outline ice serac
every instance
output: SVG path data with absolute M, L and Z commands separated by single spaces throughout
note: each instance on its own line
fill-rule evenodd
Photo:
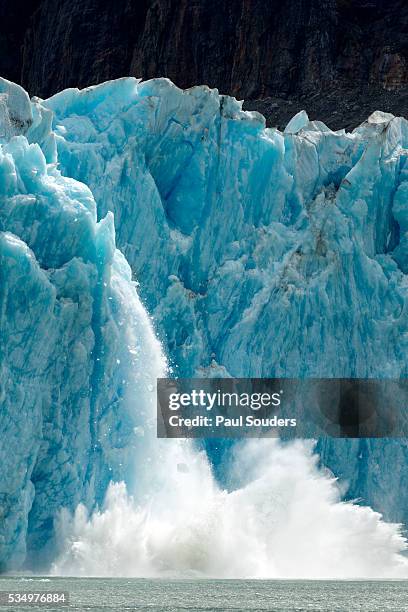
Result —
M 378 111 L 352 133 L 334 132 L 319 121 L 310 122 L 304 112 L 293 118 L 284 133 L 266 127 L 260 114 L 242 112 L 240 103 L 204 86 L 182 91 L 165 79 L 142 82 L 124 79 L 86 90 L 66 90 L 43 103 L 52 112 L 61 173 L 87 183 L 96 199 L 99 218 L 114 211 L 118 243 L 140 282 L 140 291 L 178 375 L 211 375 L 212 371 L 234 376 L 351 377 L 407 377 L 407 267 L 408 121 Z M 325 440 L 320 443 L 321 458 L 348 486 L 348 497 L 360 499 L 394 520 L 407 520 L 408 497 L 405 466 L 408 459 L 406 440 Z
M 53 550 L 54 522 L 57 512 L 64 507 L 73 509 L 81 502 L 90 510 L 103 500 L 110 480 L 130 481 L 133 477 L 133 450 L 137 441 L 134 429 L 152 400 L 150 388 L 160 370 L 161 351 L 152 331 L 147 316 L 138 299 L 128 264 L 116 249 L 112 213 L 97 222 L 95 202 L 90 189 L 73 179 L 62 176 L 57 167 L 57 153 L 51 128 L 52 113 L 36 102 L 30 103 L 26 93 L 18 86 L 0 80 L 0 326 L 1 348 L 0 377 L 0 452 L 1 480 L 0 562 L 2 570 L 20 567 L 28 551 L 32 566 L 41 569 Z M 126 392 L 129 383 L 136 394 L 130 407 Z

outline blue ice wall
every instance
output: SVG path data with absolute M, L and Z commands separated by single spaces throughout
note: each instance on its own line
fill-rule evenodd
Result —
M 63 177 L 57 168 L 57 154 L 54 135 L 50 131 L 52 114 L 37 103 L 31 104 L 22 88 L 0 80 L 0 403 L 0 569 L 12 569 L 22 565 L 28 548 L 30 566 L 40 570 L 54 550 L 54 522 L 57 512 L 63 507 L 74 509 L 82 501 L 90 510 L 102 501 L 110 479 L 131 482 L 134 477 L 135 427 L 146 418 L 145 412 L 153 401 L 151 388 L 163 362 L 160 349 L 132 282 L 130 268 L 115 246 L 113 218 L 110 212 L 97 224 L 95 201 L 89 188 L 71 178 Z M 132 402 L 128 401 L 128 386 L 132 386 Z
M 243 113 L 239 103 L 203 86 L 181 91 L 166 79 L 138 83 L 135 79 L 124 79 L 94 88 L 61 92 L 43 104 L 54 112 L 53 123 L 62 173 L 87 183 L 94 194 L 100 217 L 114 211 L 118 242 L 140 283 L 140 290 L 178 375 L 389 377 L 407 377 L 407 335 L 408 121 L 377 112 L 352 133 L 333 132 L 319 121 L 310 122 L 305 112 L 296 116 L 283 132 L 265 128 L 264 119 L 258 113 Z M 348 496 L 367 502 L 393 520 L 408 520 L 407 443 L 400 440 L 325 440 L 319 443 L 323 461 L 349 485 Z
M 138 84 L 131 78 L 79 92 L 69 89 L 44 103 L 55 112 L 54 124 L 61 171 L 86 183 L 94 194 L 100 217 L 114 211 L 118 242 L 140 283 L 140 291 L 156 319 L 178 373 L 193 374 L 204 368 L 223 366 L 231 375 L 288 376 L 402 376 L 406 373 L 407 323 L 405 308 L 406 224 L 405 212 L 407 121 L 378 114 L 351 134 L 335 133 L 319 122 L 309 122 L 304 114 L 283 134 L 273 129 L 265 129 L 261 115 L 241 112 L 239 103 L 204 87 L 181 91 L 165 79 Z
M 0 558 L 6 568 L 20 564 L 28 542 L 30 553 L 46 555 L 57 507 L 85 502 L 90 508 L 103 497 L 109 478 L 131 480 L 135 417 L 125 397 L 129 377 L 140 372 L 140 416 L 148 399 L 149 379 L 160 371 L 160 353 L 132 283 L 129 267 L 116 249 L 110 212 L 114 212 L 116 242 L 130 265 L 176 375 L 407 377 L 407 259 L 408 122 L 376 112 L 354 133 L 333 132 L 320 122 L 310 122 L 304 112 L 295 117 L 283 133 L 266 127 L 260 114 L 242 112 L 240 103 L 204 86 L 182 91 L 163 78 L 143 83 L 129 77 L 84 90 L 66 90 L 46 101 L 32 100 L 19 88 L 0 80 L 0 178 L 1 294 L 1 411 L 0 415 L 2 479 L 0 498 L 5 518 L 1 525 Z M 408 496 L 407 478 L 408 446 L 404 440 L 327 440 L 320 442 L 321 460 L 349 485 L 348 495 L 383 511 L 389 520 L 407 520 Z

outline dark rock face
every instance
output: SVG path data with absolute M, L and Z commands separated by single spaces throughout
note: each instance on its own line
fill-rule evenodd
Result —
M 32 15 L 39 4 L 40 0 L 0 0 L 0 75 L 15 82 L 20 82 L 21 78 L 22 56 L 22 49 L 25 33 Z
M 249 100 L 245 107 L 258 109 L 266 114 L 269 124 L 282 126 L 299 108 L 306 108 L 312 117 L 327 121 L 331 127 L 352 126 L 366 118 L 376 108 L 398 114 L 408 114 L 408 4 L 404 0 L 228 0 L 60 0 L 3 0 L 0 4 L 0 75 L 21 82 L 30 93 L 44 97 L 70 86 L 82 87 L 108 79 L 131 74 L 145 78 L 165 75 L 182 87 L 205 83 L 225 93 Z

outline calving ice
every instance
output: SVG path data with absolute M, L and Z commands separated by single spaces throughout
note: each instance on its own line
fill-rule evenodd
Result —
M 114 212 L 116 245 L 122 250 L 139 283 L 138 292 L 152 317 L 175 375 L 180 377 L 337 378 L 407 378 L 408 330 L 407 288 L 408 252 L 406 203 L 408 191 L 408 121 L 377 111 L 352 132 L 331 130 L 320 121 L 310 121 L 305 111 L 296 115 L 283 132 L 265 126 L 265 119 L 256 112 L 242 112 L 242 104 L 207 87 L 195 87 L 183 91 L 164 78 L 141 82 L 128 78 L 79 91 L 72 88 L 40 103 L 50 120 L 61 173 L 90 187 L 99 220 Z M 317 443 L 322 462 L 347 486 L 346 499 L 361 499 L 391 521 L 408 523 L 408 487 L 404 485 L 408 448 L 401 440 L 326 439 Z M 217 465 L 213 445 L 207 445 L 211 460 Z
M 216 474 L 214 456 L 189 440 L 158 440 L 155 427 L 155 385 L 169 373 L 166 354 L 178 376 L 345 376 L 403 376 L 407 366 L 407 218 L 406 214 L 408 123 L 379 113 L 351 134 L 332 131 L 301 113 L 284 133 L 266 128 L 261 115 L 243 112 L 238 102 L 204 86 L 182 91 L 163 78 L 142 83 L 129 77 L 81 91 L 71 88 L 47 100 L 32 99 L 19 87 L 0 79 L 0 283 L 2 353 L 1 358 L 1 483 L 0 564 L 7 571 L 23 567 L 61 574 L 150 576 L 285 577 L 407 577 L 406 542 L 394 517 L 405 516 L 407 489 L 399 486 L 408 451 L 405 441 L 326 440 L 318 449 L 307 440 L 285 445 L 276 440 L 248 440 L 223 448 L 223 475 Z M 350 495 L 365 504 L 345 503 L 336 475 L 350 481 Z M 387 522 L 368 504 L 386 512 Z M 335 473 L 319 469 L 323 460 Z M 154 317 L 155 330 L 143 304 Z

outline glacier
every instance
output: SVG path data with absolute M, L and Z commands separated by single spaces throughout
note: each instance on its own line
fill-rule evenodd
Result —
M 242 112 L 242 103 L 202 86 L 183 91 L 164 78 L 140 83 L 129 78 L 88 89 L 63 91 L 42 104 L 54 112 L 53 126 L 62 173 L 88 184 L 96 200 L 99 218 L 112 211 L 115 217 L 117 242 L 140 283 L 140 295 L 151 315 L 174 372 L 177 376 L 296 377 L 360 377 L 403 378 L 407 376 L 407 264 L 408 122 L 377 111 L 352 133 L 334 131 L 301 113 L 289 123 L 284 133 L 265 127 L 264 117 L 255 112 Z M 348 485 L 348 498 L 364 500 L 393 521 L 408 522 L 407 447 L 406 440 L 323 440 L 318 444 L 323 463 Z M 222 462 L 223 448 L 210 447 L 215 465 Z
M 154 380 L 168 370 L 177 376 L 326 377 L 405 378 L 407 370 L 408 170 L 408 121 L 377 112 L 352 133 L 336 132 L 300 112 L 282 133 L 266 126 L 261 114 L 243 111 L 241 103 L 204 86 L 182 91 L 165 78 L 148 81 L 126 78 L 82 90 L 68 89 L 47 100 L 32 99 L 18 86 L 0 79 L 0 266 L 1 408 L 0 568 L 45 567 L 53 562 L 60 532 L 82 543 L 82 550 L 100 550 L 95 534 L 102 534 L 107 515 L 100 514 L 106 495 L 108 516 L 129 524 L 135 540 L 143 518 L 131 514 L 130 503 L 112 483 L 123 482 L 139 502 L 150 487 L 160 491 L 167 476 L 160 471 L 160 463 L 179 465 L 178 480 L 185 464 L 200 463 L 197 475 L 192 469 L 187 491 L 206 481 L 208 509 L 222 505 L 225 523 L 243 506 L 248 514 L 255 485 L 247 484 L 234 496 L 226 498 L 208 472 L 212 469 L 226 487 L 227 457 L 236 452 L 227 445 L 206 445 L 211 467 L 202 451 L 154 440 Z M 387 552 L 378 556 L 389 568 L 400 563 L 392 556 L 405 548 L 400 536 L 373 511 L 351 504 L 342 505 L 335 482 L 317 468 L 316 457 L 341 481 L 345 498 L 370 506 L 391 522 L 407 522 L 407 440 L 326 440 L 318 441 L 315 456 L 308 447 L 281 448 L 274 442 L 245 448 L 236 464 L 244 468 L 245 456 L 260 454 L 268 476 L 255 496 L 264 505 L 268 488 L 282 489 L 282 466 L 301 475 L 293 488 L 308 501 L 304 507 L 285 494 L 298 517 L 290 529 L 301 534 L 304 508 L 319 522 L 328 514 L 327 528 L 345 534 L 335 561 L 347 557 L 345 543 L 354 537 L 362 550 L 369 540 L 381 542 Z M 159 526 L 154 522 L 149 541 L 155 554 L 174 567 L 173 551 L 152 537 Z M 72 554 L 66 553 L 54 566 L 72 572 Z M 356 567 L 349 559 L 350 571 L 379 575 L 379 567 L 369 573 L 366 560 Z M 197 514 L 201 487 L 183 512 Z M 178 512 L 175 499 L 168 492 L 158 503 Z M 258 555 L 259 533 L 249 548 L 252 560 Z M 252 573 L 264 576 L 270 557 Z M 298 570 L 303 577 L 310 564 L 310 555 Z M 119 543 L 122 553 L 129 536 L 125 529 Z M 320 483 L 306 496 L 304 483 Z M 237 556 L 237 548 L 228 549 L 230 560 Z M 312 499 L 322 511 L 315 515 Z M 186 499 L 186 488 L 176 500 Z M 333 552 L 328 546 L 325 564 Z
M 2 82 L 0 98 L 2 136 L 0 140 L 1 316 L 1 451 L 1 490 L 0 559 L 2 568 L 19 567 L 23 561 L 41 549 L 44 562 L 52 552 L 53 518 L 59 508 L 74 508 L 81 502 L 90 507 L 102 502 L 110 480 L 131 480 L 134 470 L 135 429 L 144 421 L 157 375 L 164 371 L 165 363 L 147 316 L 136 293 L 129 266 L 116 248 L 112 213 L 97 223 L 95 201 L 88 187 L 58 172 L 55 139 L 51 131 L 51 112 L 31 104 L 26 93 L 15 85 Z M 131 384 L 132 401 L 127 390 Z

